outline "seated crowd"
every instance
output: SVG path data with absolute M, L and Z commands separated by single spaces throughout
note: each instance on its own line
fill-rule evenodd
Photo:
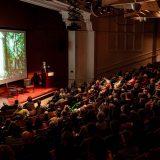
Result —
M 11 160 L 63 160 L 67 159 L 72 160 L 160 160 L 160 66 L 159 62 L 154 64 L 150 64 L 124 73 L 120 71 L 108 78 L 102 77 L 90 83 L 79 86 L 74 86 L 71 88 L 62 88 L 54 92 L 51 100 L 44 107 L 38 99 L 36 106 L 31 97 L 28 97 L 27 101 L 23 106 L 16 99 L 14 106 L 9 106 L 15 109 L 11 115 L 1 122 L 0 135 L 0 159 Z M 5 106 L 1 108 L 1 112 L 5 112 L 9 107 Z

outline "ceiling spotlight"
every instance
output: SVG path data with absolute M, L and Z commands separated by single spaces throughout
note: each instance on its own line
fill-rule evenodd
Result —
M 142 16 L 141 18 L 140 16 L 139 21 L 142 22 L 143 20 Z
M 84 2 L 89 4 L 93 2 L 90 0 L 87 0 Z
M 107 13 L 111 13 L 111 7 L 107 7 L 106 10 Z
M 132 10 L 137 11 L 139 11 L 141 7 L 141 4 L 139 3 L 135 3 L 137 2 L 131 4 L 131 6 Z
M 142 22 L 146 22 L 147 20 L 147 18 L 145 17 L 139 17 L 139 21 Z
M 145 12 L 150 13 L 150 11 L 148 10 L 144 10 Z
M 145 15 L 147 15 L 142 11 L 140 11 L 140 14 Z

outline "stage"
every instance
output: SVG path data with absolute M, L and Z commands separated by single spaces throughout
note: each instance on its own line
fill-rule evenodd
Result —
M 16 95 L 10 96 L 9 97 L 8 92 L 1 93 L 0 96 L 0 109 L 3 105 L 3 103 L 5 103 L 9 105 L 13 105 L 15 100 L 18 99 L 21 104 L 24 104 L 26 101 L 29 95 L 30 96 L 34 99 L 32 100 L 35 101 L 39 99 L 43 100 L 44 99 L 49 97 L 52 96 L 52 95 L 56 89 L 57 88 L 51 87 L 53 88 L 34 88 L 34 90 L 31 89 L 26 91 L 23 94 L 23 92 Z

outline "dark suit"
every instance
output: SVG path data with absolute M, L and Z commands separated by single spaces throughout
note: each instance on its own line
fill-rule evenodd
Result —
M 41 65 L 41 77 L 42 83 L 42 87 L 46 87 L 46 77 L 48 70 L 47 71 L 47 66 L 45 65 Z

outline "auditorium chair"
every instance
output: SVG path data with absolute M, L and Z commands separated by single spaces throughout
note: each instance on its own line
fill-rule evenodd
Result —
M 7 90 L 9 98 L 11 96 L 12 96 L 16 95 L 17 97 L 18 93 L 17 88 L 16 86 L 8 86 L 7 84 Z
M 17 96 L 18 96 L 19 93 L 23 93 L 23 88 L 21 87 L 19 87 L 15 85 L 8 85 L 8 84 L 7 82 L 6 86 L 8 94 L 8 97 Z

